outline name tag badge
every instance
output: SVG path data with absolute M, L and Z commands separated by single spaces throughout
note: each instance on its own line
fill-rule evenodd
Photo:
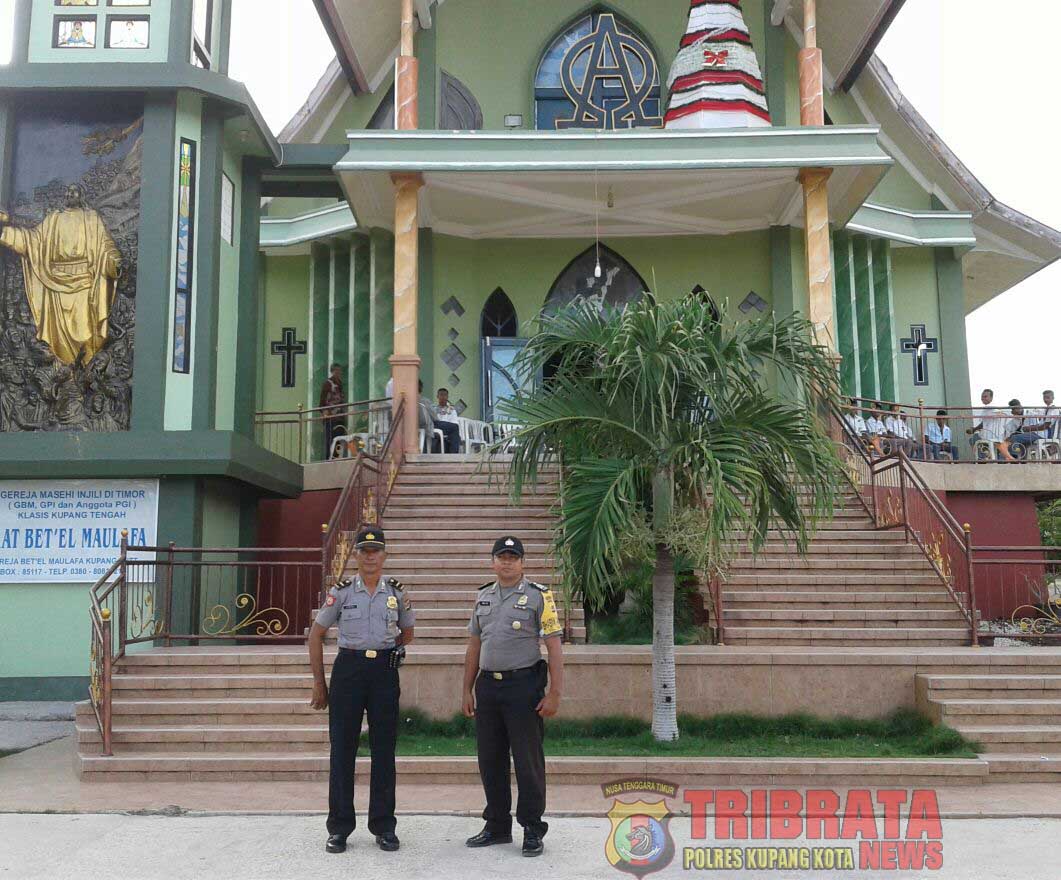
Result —
M 398 602 L 397 597 L 391 596 L 387 598 L 387 607 L 390 609 L 396 609 L 398 606 Z

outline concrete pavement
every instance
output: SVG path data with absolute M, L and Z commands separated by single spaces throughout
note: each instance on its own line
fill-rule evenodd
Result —
M 322 850 L 325 836 L 322 817 L 276 816 L 173 817 L 114 815 L 0 815 L 0 878 L 78 880 L 87 877 L 135 877 L 139 880 L 280 880 L 367 877 L 377 880 L 498 877 L 564 880 L 625 877 L 607 863 L 603 851 L 610 824 L 600 817 L 553 819 L 542 858 L 522 859 L 517 844 L 473 852 L 462 845 L 464 838 L 481 827 L 478 818 L 411 815 L 398 819 L 402 850 L 388 854 L 377 849 L 367 832 L 359 827 L 344 855 L 328 855 Z M 943 867 L 937 871 L 687 871 L 682 868 L 682 848 L 690 843 L 690 822 L 680 817 L 670 822 L 678 853 L 671 865 L 651 877 L 709 876 L 725 880 L 787 880 L 845 876 L 868 880 L 909 877 L 959 880 L 1053 880 L 1059 875 L 1055 857 L 1061 820 L 950 820 L 943 822 Z M 785 841 L 786 846 L 800 845 L 802 841 Z
M 0 752 L 16 752 L 71 735 L 74 729 L 74 702 L 0 702 Z

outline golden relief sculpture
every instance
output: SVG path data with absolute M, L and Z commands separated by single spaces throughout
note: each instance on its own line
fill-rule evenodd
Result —
M 105 344 L 108 334 L 108 322 L 122 263 L 120 252 L 99 214 L 87 205 L 82 187 L 74 183 L 66 189 L 66 206 L 47 215 L 36 228 L 10 226 L 10 216 L 0 211 L 0 243 L 21 257 L 26 294 L 38 337 L 63 364 L 72 365 L 80 358 L 87 365 Z

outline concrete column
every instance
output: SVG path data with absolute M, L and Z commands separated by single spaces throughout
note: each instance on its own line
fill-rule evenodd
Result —
M 835 352 L 837 347 L 833 325 L 833 263 L 830 238 L 828 192 L 827 184 L 832 169 L 803 169 L 800 174 L 804 195 L 805 225 L 810 318 L 814 326 L 817 342 Z M 822 54 L 816 43 L 816 0 L 804 0 L 804 47 L 799 53 L 801 120 L 802 126 L 821 126 L 825 125 L 822 69 Z
M 386 230 L 376 229 L 370 232 L 370 317 L 369 340 L 370 361 L 369 370 L 369 396 L 375 398 L 383 396 L 388 378 L 393 374 L 389 359 L 393 352 L 394 334 L 394 262 L 395 250 L 394 239 Z
M 340 363 L 345 370 L 344 381 L 348 400 L 355 400 L 349 380 L 351 355 L 350 346 L 350 308 L 351 302 L 350 251 L 345 242 L 337 241 L 331 245 L 329 328 L 330 361 Z
M 407 453 L 418 452 L 417 420 L 415 414 L 420 363 L 417 348 L 418 278 L 418 249 L 419 229 L 418 194 L 424 180 L 417 174 L 399 174 L 392 177 L 395 189 L 394 296 L 394 327 L 393 356 L 390 361 L 394 385 L 395 410 L 404 397 L 407 416 L 404 423 L 404 445 Z M 395 72 L 396 106 L 396 128 L 401 131 L 418 129 L 418 65 L 414 53 L 414 19 L 413 0 L 401 0 L 401 44 Z

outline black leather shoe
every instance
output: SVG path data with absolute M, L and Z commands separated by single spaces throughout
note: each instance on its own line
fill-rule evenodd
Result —
M 513 839 L 511 833 L 503 834 L 490 831 L 484 828 L 480 833 L 466 840 L 466 846 L 473 848 L 477 848 L 495 845 L 512 843 Z
M 345 836 L 339 835 L 331 835 L 327 838 L 326 845 L 326 851 L 329 853 L 341 853 L 345 852 L 347 845 L 347 840 Z
M 540 856 L 544 850 L 544 844 L 542 838 L 536 833 L 529 831 L 525 833 L 522 849 L 522 855 L 525 857 L 531 857 Z
M 389 852 L 399 850 L 400 842 L 395 833 L 391 832 L 386 832 L 376 836 L 376 840 L 377 844 L 381 850 Z

